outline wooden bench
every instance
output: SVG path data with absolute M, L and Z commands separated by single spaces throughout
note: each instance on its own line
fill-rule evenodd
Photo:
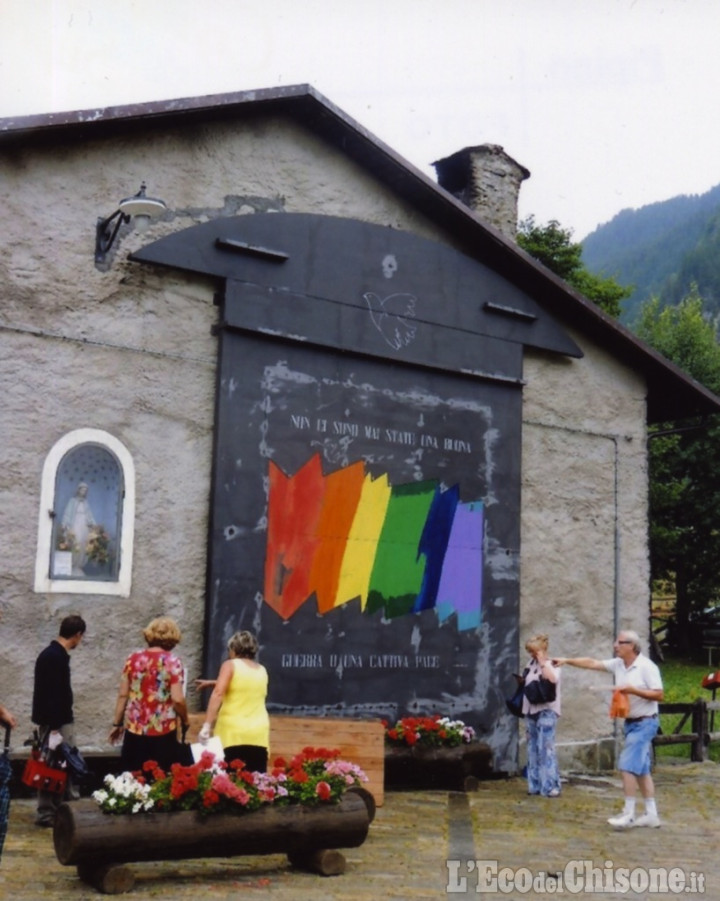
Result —
M 300 717 L 280 715 L 270 715 L 270 749 L 269 758 L 270 766 L 277 757 L 288 759 L 299 753 L 305 746 L 320 747 L 339 750 L 342 758 L 358 765 L 365 773 L 369 780 L 363 787 L 372 794 L 376 807 L 384 804 L 384 728 L 379 720 L 363 720 L 344 718 L 316 717 Z M 190 714 L 190 726 L 187 736 L 188 741 L 195 742 L 204 721 L 204 713 Z

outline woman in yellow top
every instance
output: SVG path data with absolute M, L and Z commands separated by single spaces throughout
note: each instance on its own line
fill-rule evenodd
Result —
M 265 705 L 268 683 L 267 670 L 255 660 L 258 650 L 258 641 L 252 633 L 245 631 L 235 632 L 228 642 L 229 659 L 222 664 L 209 701 L 205 720 L 199 736 L 201 742 L 206 742 L 214 732 L 222 742 L 226 763 L 240 758 L 249 771 L 265 772 L 267 768 L 269 740 L 269 718 Z

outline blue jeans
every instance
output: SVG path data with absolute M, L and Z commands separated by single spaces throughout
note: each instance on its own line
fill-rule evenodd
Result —
M 639 776 L 647 775 L 651 772 L 652 756 L 652 742 L 659 729 L 659 717 L 647 717 L 634 722 L 629 723 L 626 719 L 624 728 L 625 742 L 618 761 L 618 769 Z
M 545 709 L 535 715 L 526 717 L 528 793 L 546 796 L 560 792 L 561 785 L 555 746 L 555 733 L 558 716 L 553 710 Z

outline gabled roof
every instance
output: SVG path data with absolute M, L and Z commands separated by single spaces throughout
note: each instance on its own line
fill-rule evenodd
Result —
M 450 234 L 458 246 L 469 256 L 480 260 L 542 303 L 552 315 L 591 338 L 624 363 L 644 374 L 648 383 L 647 418 L 649 423 L 720 413 L 720 398 L 696 382 L 544 267 L 342 111 L 308 84 L 69 112 L 0 119 L 0 148 L 65 140 L 81 140 L 202 121 L 250 119 L 270 114 L 287 116 L 326 140 Z

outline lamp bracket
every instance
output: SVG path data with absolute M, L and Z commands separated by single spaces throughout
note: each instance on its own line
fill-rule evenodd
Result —
M 146 185 L 143 181 L 137 195 L 121 200 L 116 211 L 107 217 L 99 217 L 96 224 L 95 259 L 96 264 L 104 263 L 122 225 L 128 223 L 134 218 L 142 219 L 148 221 L 164 214 L 167 210 L 166 204 L 161 200 L 146 197 Z
M 110 216 L 105 218 L 99 217 L 97 221 L 96 230 L 95 259 L 96 263 L 100 263 L 104 262 L 107 254 L 114 242 L 121 225 L 130 222 L 130 216 L 124 214 L 119 208 Z

